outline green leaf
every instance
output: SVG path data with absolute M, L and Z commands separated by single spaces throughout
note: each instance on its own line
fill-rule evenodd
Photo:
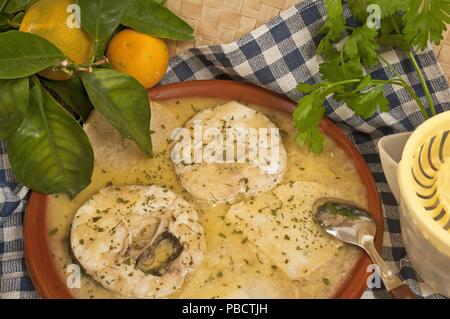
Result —
M 313 153 L 318 154 L 322 153 L 325 145 L 325 138 L 323 134 L 318 127 L 313 127 L 301 132 L 299 132 L 297 136 L 297 143 L 301 145 L 302 146 L 306 145 Z
M 307 94 L 312 92 L 325 86 L 327 85 L 324 83 L 309 84 L 307 83 L 299 83 L 297 86 L 297 90 L 302 93 L 306 93 Z
M 114 31 L 119 25 L 127 5 L 127 1 L 119 0 L 77 0 L 77 4 L 80 6 L 81 12 L 81 23 L 83 28 L 94 38 L 96 51 L 97 51 L 103 55 L 104 49 L 108 41 L 111 37 Z
M 390 110 L 389 105 L 389 101 L 384 95 L 384 93 L 382 93 L 377 96 L 377 102 L 378 108 L 380 111 L 381 112 L 389 112 Z
M 323 99 L 315 94 L 311 94 L 302 98 L 293 114 L 294 123 L 295 127 L 301 130 L 319 125 L 321 120 L 325 114 L 325 109 L 323 105 Z
M 21 124 L 25 118 L 29 102 L 29 83 L 28 78 L 19 78 L 21 79 L 4 80 L 0 80 L 0 140 L 4 140 L 14 132 Z
M 19 29 L 22 20 L 24 16 L 24 12 L 20 12 L 16 14 L 16 15 L 4 13 L 0 13 L 0 33 L 5 32 L 10 30 Z
M 379 47 L 376 39 L 378 34 L 377 30 L 370 28 L 365 24 L 364 26 L 354 29 L 352 33 L 348 38 L 343 47 L 343 52 L 351 59 L 356 58 L 360 58 L 363 62 L 369 66 L 375 65 L 378 61 L 378 51 Z
M 342 2 L 334 0 L 325 0 L 327 11 L 327 19 L 324 24 L 320 30 L 320 33 L 325 34 L 328 39 L 332 41 L 337 41 L 341 39 L 341 35 L 345 28 L 345 19 L 344 21 Z
M 3 11 L 7 13 L 15 13 L 26 9 L 37 1 L 38 0 L 9 0 L 6 6 Z
M 66 193 L 73 198 L 81 191 L 90 184 L 93 168 L 93 151 L 86 134 L 71 115 L 66 112 L 39 84 L 30 89 L 30 106 L 26 117 L 19 129 L 8 138 L 8 154 L 12 168 L 19 181 L 35 191 L 48 194 L 59 193 Z
M 438 46 L 443 38 L 443 32 L 447 29 L 446 25 L 450 23 L 450 0 L 409 0 L 410 7 L 406 14 L 402 17 L 405 24 L 404 31 L 407 41 L 413 46 L 417 46 L 421 49 L 426 49 L 429 40 Z
M 25 13 L 24 12 L 20 12 L 16 14 L 10 21 L 10 22 L 18 27 L 20 27 L 20 25 L 24 17 Z
M 317 48 L 317 53 L 323 56 L 327 60 L 333 59 L 333 58 L 337 56 L 337 51 L 334 46 L 332 41 L 331 40 L 329 35 L 326 35 L 320 42 L 318 47 Z
M 134 140 L 144 153 L 151 156 L 152 152 L 150 129 L 150 107 L 147 92 L 135 79 L 125 74 L 109 69 L 97 69 L 91 74 L 86 73 L 82 74 L 82 80 L 91 101 L 94 106 L 121 134 L 124 138 L 128 138 Z
M 361 22 L 366 22 L 368 15 L 367 9 L 370 4 L 375 4 L 379 6 L 380 10 L 381 18 L 387 17 L 399 11 L 404 11 L 404 9 L 408 7 L 408 0 L 348 0 L 349 6 L 351 10 L 353 15 Z
M 3 12 L 6 5 L 9 0 L 0 0 L 0 13 L 1 13 Z
M 152 1 L 144 0 L 129 0 L 127 8 L 122 18 L 121 23 L 136 30 L 153 36 L 175 40 L 190 40 L 194 39 L 193 30 L 188 24 L 178 17 L 168 9 L 161 5 Z
M 402 15 L 398 14 L 394 14 L 390 16 L 382 19 L 381 22 L 381 33 L 386 34 L 398 34 L 397 29 L 400 31 L 404 28 L 404 23 L 402 17 Z
M 11 79 L 25 77 L 43 70 L 51 66 L 57 65 L 65 58 L 63 53 L 55 46 L 47 40 L 43 38 L 33 34 L 16 31 L 10 31 L 0 34 L 0 79 Z
M 325 2 L 327 10 L 327 19 L 321 28 L 320 33 L 324 35 L 323 39 L 321 41 L 318 46 L 317 50 L 318 54 L 323 55 L 326 60 L 330 60 L 336 57 L 337 50 L 335 49 L 334 44 L 340 41 L 341 35 L 345 28 L 345 21 L 343 13 L 343 9 L 341 1 L 327 0 Z
M 297 137 L 297 141 L 301 146 L 306 145 L 315 153 L 320 153 L 323 149 L 325 140 L 322 133 L 319 128 L 321 119 L 325 116 L 325 109 L 323 105 L 324 100 L 320 95 L 310 94 L 301 99 L 296 109 L 293 114 L 294 125 L 299 131 Z
M 4 14 L 0 14 L 0 29 L 3 29 L 10 28 L 9 22 L 10 20 L 10 15 Z
M 58 95 L 59 95 L 66 105 L 74 112 L 80 116 L 83 121 L 86 121 L 90 114 L 93 108 L 86 91 L 81 82 L 82 81 L 78 78 L 65 81 L 52 81 L 45 79 L 40 79 L 46 87 L 54 91 Z
M 389 103 L 386 97 L 384 96 L 383 87 L 380 85 L 366 92 L 360 92 L 362 93 L 352 95 L 343 99 L 347 104 L 347 106 L 353 110 L 356 114 L 364 119 L 368 119 L 374 115 L 378 108 L 383 112 L 388 110 L 388 105 Z
M 344 62 L 338 57 L 331 60 L 321 63 L 319 67 L 323 78 L 328 81 L 332 82 L 336 82 L 344 80 L 359 78 L 363 78 L 363 73 L 361 64 L 358 57 L 348 61 Z
M 368 0 L 349 0 L 348 3 L 354 17 L 355 17 L 361 22 L 366 22 L 366 20 L 368 16 L 367 9 L 370 1 Z
M 383 45 L 389 46 L 401 49 L 407 52 L 410 48 L 410 46 L 403 35 L 391 34 L 382 34 L 379 38 L 379 43 Z
M 369 3 L 378 5 L 380 8 L 381 18 L 389 17 L 395 13 L 400 11 L 404 11 L 409 5 L 409 0 L 370 0 Z
M 401 30 L 404 28 L 402 18 L 398 13 L 393 15 L 386 18 L 382 19 L 380 32 L 378 40 L 380 44 L 402 49 L 403 50 L 408 51 L 410 50 L 410 46 L 406 39 L 405 39 L 404 35 L 398 33 L 396 29 Z
M 365 76 L 357 86 L 355 90 L 356 91 L 361 91 L 368 88 L 373 85 L 373 81 L 371 75 L 369 74 Z
M 24 12 L 20 12 L 15 15 L 12 14 L 0 13 L 0 33 L 5 32 L 10 30 L 19 29 L 21 23 L 24 16 Z

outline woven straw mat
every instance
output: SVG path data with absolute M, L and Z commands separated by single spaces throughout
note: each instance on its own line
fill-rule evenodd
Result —
M 240 38 L 244 35 L 250 32 L 279 14 L 284 10 L 302 1 L 303 0 L 166 0 L 166 6 L 186 21 L 195 29 L 196 40 L 189 42 L 179 42 L 169 41 L 168 43 L 171 56 L 189 48 L 205 45 L 229 43 Z M 444 41 L 438 46 L 434 46 L 435 53 L 449 81 L 450 77 L 450 32 L 445 32 L 444 37 Z

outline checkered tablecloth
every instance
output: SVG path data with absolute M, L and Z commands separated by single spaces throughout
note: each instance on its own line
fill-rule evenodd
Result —
M 163 84 L 184 81 L 203 79 L 230 79 L 252 83 L 287 96 L 293 100 L 297 100 L 301 97 L 295 89 L 297 83 L 302 82 L 314 83 L 320 80 L 318 68 L 320 60 L 315 51 L 320 40 L 319 30 L 327 13 L 322 0 L 307 0 L 284 12 L 270 22 L 237 41 L 229 44 L 205 47 L 188 50 L 173 58 Z M 413 267 L 408 259 L 401 237 L 397 204 L 387 184 L 381 166 L 376 146 L 377 140 L 384 135 L 413 130 L 424 120 L 417 105 L 402 87 L 385 86 L 385 94 L 390 102 L 391 112 L 376 115 L 366 121 L 362 120 L 344 105 L 331 100 L 327 101 L 327 116 L 340 126 L 355 143 L 366 160 L 374 176 L 381 194 L 385 210 L 385 225 L 383 257 L 398 270 L 401 278 L 407 282 L 418 295 L 431 298 L 440 298 L 418 279 Z M 0 144 L 0 298 L 32 298 L 37 296 L 27 274 L 23 256 L 23 241 L 22 232 L 23 214 L 27 198 L 27 189 L 17 184 L 11 172 L 6 153 L 6 144 Z M 416 55 L 419 65 L 423 69 L 435 103 L 439 112 L 450 110 L 450 97 L 448 84 L 430 48 L 429 49 Z M 399 51 L 386 49 L 382 53 L 384 58 L 392 64 L 416 90 L 425 102 L 424 94 L 408 56 Z M 386 68 L 379 66 L 367 71 L 374 77 L 382 79 L 392 76 Z M 389 298 L 387 292 L 382 288 L 365 291 L 364 298 Z

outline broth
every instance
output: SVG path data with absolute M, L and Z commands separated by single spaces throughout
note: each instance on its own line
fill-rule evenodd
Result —
M 47 219 L 51 252 L 64 283 L 71 273 L 66 273 L 68 265 L 75 263 L 71 256 L 69 239 L 71 222 L 78 208 L 94 194 L 107 185 L 153 184 L 166 187 L 181 195 L 196 206 L 200 220 L 205 232 L 207 247 L 205 258 L 202 264 L 186 281 L 180 290 L 168 298 L 325 298 L 332 297 L 340 287 L 360 256 L 360 250 L 343 244 L 331 261 L 313 272 L 304 280 L 291 280 L 280 270 L 274 270 L 269 259 L 259 253 L 255 246 L 249 242 L 244 243 L 245 236 L 241 233 L 235 232 L 225 218 L 227 212 L 230 206 L 226 204 L 209 205 L 195 200 L 181 187 L 176 177 L 170 155 L 170 142 L 166 143 L 152 159 L 145 157 L 131 141 L 124 140 L 99 115 L 94 113 L 85 128 L 94 146 L 95 162 L 92 184 L 71 201 L 66 195 L 54 195 L 48 197 Z M 327 137 L 325 151 L 319 155 L 311 155 L 307 149 L 298 146 L 295 140 L 296 130 L 293 126 L 290 114 L 252 105 L 248 105 L 264 114 L 279 127 L 288 156 L 288 168 L 283 183 L 299 181 L 313 181 L 339 189 L 341 195 L 365 208 L 368 206 L 366 190 L 352 162 L 346 155 L 332 140 Z M 221 104 L 228 101 L 206 98 L 184 98 L 177 100 L 169 100 L 159 103 L 165 108 L 173 113 L 176 123 L 170 123 L 182 127 L 185 122 L 201 110 Z M 79 298 L 121 298 L 102 287 L 87 275 L 82 274 L 81 287 L 70 290 L 73 296 Z

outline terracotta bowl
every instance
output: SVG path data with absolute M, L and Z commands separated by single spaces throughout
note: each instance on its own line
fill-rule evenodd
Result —
M 46 298 L 73 298 L 60 276 L 52 259 L 49 247 L 49 234 L 46 224 L 46 195 L 33 192 L 26 210 L 24 233 L 26 262 L 32 280 L 41 297 Z M 152 89 L 148 92 L 151 100 L 158 101 L 175 98 L 196 97 L 206 97 L 239 100 L 292 113 L 296 106 L 294 102 L 269 91 L 252 85 L 229 81 L 210 80 L 208 81 L 197 81 L 185 82 L 163 86 Z M 368 193 L 369 208 L 377 224 L 376 248 L 380 251 L 382 244 L 383 225 L 382 220 L 382 208 L 377 188 L 369 168 L 361 155 L 353 144 L 339 128 L 328 119 L 324 119 L 321 123 L 321 128 L 323 132 L 336 142 L 354 162 Z M 362 255 L 336 295 L 335 298 L 360 298 L 366 287 L 366 281 L 369 275 L 366 270 L 371 261 L 366 255 Z

